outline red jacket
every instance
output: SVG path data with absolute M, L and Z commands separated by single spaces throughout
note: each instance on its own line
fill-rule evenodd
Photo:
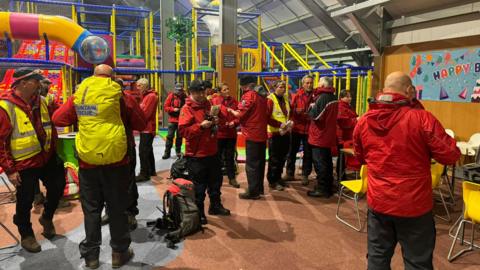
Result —
M 318 96 L 313 107 L 308 113 L 312 119 L 309 128 L 308 139 L 308 143 L 316 147 L 329 148 L 337 146 L 336 131 L 337 127 L 338 107 L 338 103 L 334 88 L 320 88 L 316 90 Z
M 382 94 L 377 97 L 392 101 L 370 104 L 370 109 L 359 121 L 354 131 L 354 145 L 356 156 L 362 163 L 368 165 L 368 188 L 367 195 L 369 207 L 377 212 L 398 217 L 417 217 L 431 211 L 433 204 L 432 197 L 431 158 L 443 164 L 453 164 L 460 158 L 460 152 L 456 146 L 455 140 L 448 136 L 439 121 L 430 112 L 412 108 L 406 97 L 396 94 Z
M 157 131 L 156 130 L 156 115 L 158 104 L 158 97 L 157 93 L 153 90 L 148 90 L 143 96 L 142 103 L 141 101 L 140 107 L 144 113 L 147 125 L 146 126 L 141 132 L 143 133 L 147 133 L 156 135 Z
M 142 97 L 140 91 L 136 90 L 126 90 L 122 91 L 126 94 L 127 94 L 133 97 L 135 101 L 139 104 L 140 104 Z
M 206 116 L 210 113 L 211 103 L 207 100 L 201 103 L 195 101 L 188 97 L 185 106 L 182 107 L 179 119 L 179 126 L 178 126 L 180 134 L 186 140 L 185 149 L 185 156 L 192 157 L 208 157 L 217 154 L 217 137 L 215 133 L 212 133 L 212 128 L 202 129 L 200 125 L 202 121 L 206 120 Z
M 217 135 L 219 139 L 237 138 L 237 130 L 236 128 L 239 124 L 239 120 L 231 114 L 227 112 L 228 108 L 235 110 L 239 109 L 238 108 L 238 101 L 234 98 L 230 96 L 226 97 L 219 95 L 214 95 L 211 101 L 212 105 L 221 105 L 222 114 L 226 116 L 222 122 L 220 120 Z M 231 127 L 226 124 L 231 122 L 235 122 L 233 127 Z
M 291 113 L 290 118 L 294 123 L 292 131 L 293 132 L 301 134 L 308 134 L 310 121 L 310 118 L 308 114 L 309 105 L 314 102 L 313 97 L 313 92 L 309 93 L 305 92 L 303 88 L 300 88 L 294 96 L 293 96 L 291 104 Z
M 276 128 L 280 128 L 282 124 L 282 123 L 272 118 L 273 109 L 274 107 L 274 103 L 272 99 L 267 98 L 267 105 L 268 125 L 269 125 Z M 286 96 L 279 98 L 277 95 L 277 98 L 279 101 L 281 109 L 284 115 L 287 115 L 288 113 L 285 101 L 288 102 L 288 100 L 286 100 Z M 270 138 L 273 136 L 280 136 L 280 132 L 274 132 L 272 133 L 268 132 L 268 138 Z M 283 100 L 284 102 L 280 101 Z
M 2 109 L 0 109 L 0 165 L 7 175 L 30 168 L 38 168 L 44 166 L 48 161 L 48 160 L 54 152 L 56 148 L 57 133 L 54 127 L 52 127 L 52 137 L 50 151 L 47 153 L 43 151 L 40 153 L 30 158 L 15 162 L 11 154 L 10 145 L 10 137 L 13 129 L 8 114 Z M 39 102 L 39 98 L 37 95 L 32 101 L 30 105 L 26 103 L 12 91 L 8 91 L 1 95 L 0 99 L 7 100 L 16 105 L 26 113 L 33 125 L 40 143 L 43 145 L 46 140 L 46 134 L 43 128 L 41 120 Z
M 176 112 L 173 110 L 176 108 L 181 109 L 185 103 L 186 96 L 184 92 L 182 90 L 181 94 L 177 94 L 174 92 L 170 92 L 167 97 L 164 104 L 164 111 L 168 113 L 169 116 L 168 121 L 170 123 L 178 123 L 179 121 L 179 117 L 180 111 Z
M 242 132 L 246 139 L 251 141 L 258 142 L 266 142 L 267 138 L 267 125 L 269 117 L 267 113 L 267 98 L 261 96 L 253 90 L 246 90 L 242 96 L 241 101 L 238 106 L 240 113 L 239 118 Z
M 416 109 L 420 109 L 424 110 L 425 109 L 423 105 L 418 99 L 415 98 L 411 100 L 411 106 Z
M 341 101 L 339 101 L 338 108 L 338 113 L 337 124 L 338 126 L 337 131 L 337 135 L 339 143 L 342 144 L 346 141 L 351 141 L 353 137 L 353 131 L 357 122 L 358 115 L 356 113 L 351 107 L 349 103 Z
M 145 116 L 139 106 L 133 97 L 129 95 L 124 95 L 120 102 L 121 116 L 123 122 L 125 126 L 127 140 L 130 146 L 134 143 L 133 130 L 142 130 L 146 127 Z M 77 123 L 78 121 L 74 103 L 74 96 L 72 96 L 55 112 L 52 118 L 53 121 L 56 126 L 69 126 Z M 107 165 L 106 167 L 115 167 L 128 164 L 128 153 L 122 160 L 116 163 Z M 81 168 L 92 168 L 99 167 L 79 160 L 79 164 Z

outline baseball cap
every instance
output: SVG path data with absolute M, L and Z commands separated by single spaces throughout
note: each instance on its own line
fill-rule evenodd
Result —
M 32 78 L 41 81 L 45 79 L 45 77 L 41 75 L 42 71 L 40 69 L 24 68 L 20 68 L 16 69 L 12 77 L 16 80 L 11 85 L 12 87 L 22 80 Z
M 176 83 L 175 86 L 175 90 L 182 90 L 183 88 L 183 84 L 181 83 Z

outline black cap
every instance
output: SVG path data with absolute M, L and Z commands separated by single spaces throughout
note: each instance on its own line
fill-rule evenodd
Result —
M 243 86 L 250 84 L 255 83 L 257 82 L 256 78 L 252 76 L 246 76 L 241 78 L 240 79 L 240 85 Z
M 195 91 L 204 91 L 205 89 L 203 81 L 197 79 L 192 81 L 191 81 L 189 86 L 189 90 L 190 92 Z
M 32 78 L 41 81 L 45 79 L 45 77 L 41 75 L 42 71 L 38 69 L 26 68 L 19 68 L 17 69 L 16 69 L 13 75 L 13 77 L 15 80 L 11 86 L 15 86 L 16 84 L 22 80 L 26 79 L 30 79 Z

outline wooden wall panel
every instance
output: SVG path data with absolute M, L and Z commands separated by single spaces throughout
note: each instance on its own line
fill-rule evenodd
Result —
M 471 37 L 412 44 L 386 48 L 382 56 L 382 67 L 377 70 L 381 73 L 375 76 L 380 79 L 378 88 L 382 88 L 385 77 L 390 73 L 396 71 L 402 71 L 409 74 L 411 54 L 426 51 L 470 47 L 480 47 L 480 36 Z M 456 134 L 457 140 L 468 140 L 471 135 L 476 132 L 480 132 L 480 103 L 465 103 L 459 102 L 431 101 L 423 100 L 422 104 L 439 119 L 444 127 L 452 129 Z

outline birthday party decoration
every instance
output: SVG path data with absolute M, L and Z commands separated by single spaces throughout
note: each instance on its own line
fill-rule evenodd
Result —
M 441 51 L 432 51 L 413 54 L 411 58 L 409 74 L 414 84 L 417 88 L 417 97 L 424 100 L 436 100 L 462 102 L 480 102 L 480 80 L 476 81 L 480 76 L 480 48 L 466 48 Z

